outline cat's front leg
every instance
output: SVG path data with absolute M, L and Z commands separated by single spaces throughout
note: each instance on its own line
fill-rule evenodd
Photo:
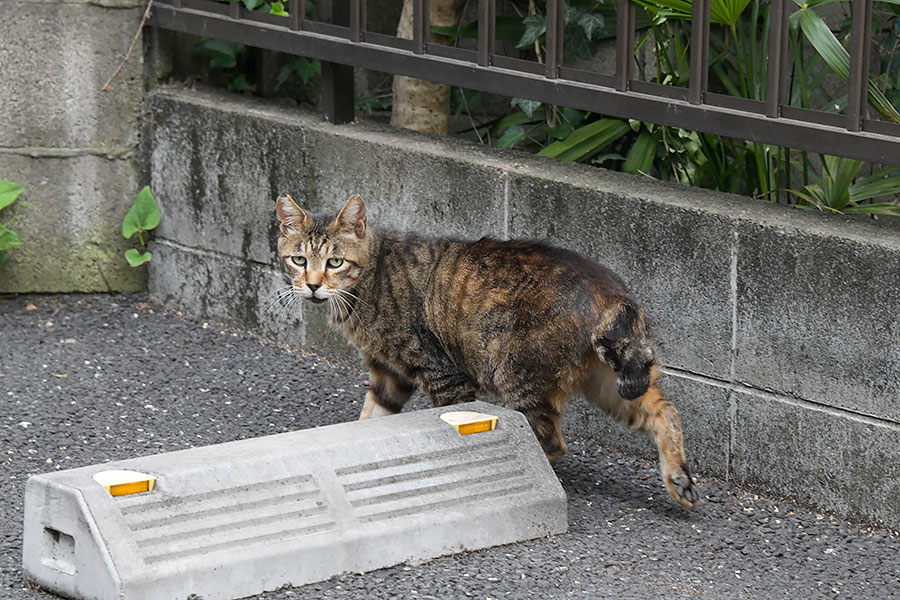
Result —
M 364 404 L 359 419 L 361 420 L 399 413 L 416 389 L 416 385 L 411 381 L 386 364 L 373 358 L 368 358 L 366 362 L 369 369 L 369 376 L 370 386 L 367 391 Z

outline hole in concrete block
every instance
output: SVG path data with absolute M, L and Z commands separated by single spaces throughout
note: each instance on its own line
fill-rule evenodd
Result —
M 74 537 L 70 535 L 53 528 L 45 527 L 44 530 L 42 554 L 42 561 L 45 566 L 69 575 L 74 575 L 76 571 L 75 562 L 75 544 Z

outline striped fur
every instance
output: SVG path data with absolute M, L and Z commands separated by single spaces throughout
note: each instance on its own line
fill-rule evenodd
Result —
M 429 239 L 415 235 L 372 230 L 367 224 L 365 204 L 359 196 L 352 196 L 337 215 L 312 216 L 286 196 L 276 201 L 281 234 L 277 247 L 296 293 L 315 302 L 328 302 L 331 319 L 360 351 L 370 371 L 370 384 L 362 417 L 399 412 L 416 388 L 421 388 L 436 406 L 472 400 L 480 390 L 495 394 L 503 405 L 524 412 L 550 461 L 555 464 L 567 450 L 558 421 L 568 398 L 579 393 L 631 427 L 651 432 L 659 447 L 663 479 L 671 495 L 685 507 L 695 506 L 699 497 L 686 467 L 679 419 L 673 405 L 664 398 L 656 383 L 657 371 L 644 312 L 615 273 L 575 253 L 535 241 Z

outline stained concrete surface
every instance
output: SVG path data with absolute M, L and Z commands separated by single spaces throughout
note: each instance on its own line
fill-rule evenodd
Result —
M 0 440 L 5 465 L 0 480 L 0 597 L 16 600 L 53 598 L 23 581 L 21 570 L 22 499 L 27 475 L 322 425 L 354 419 L 361 407 L 365 377 L 355 364 L 291 351 L 245 333 L 186 317 L 147 303 L 144 295 L 8 296 L 0 298 Z M 654 464 L 570 438 L 570 452 L 555 469 L 569 497 L 569 534 L 360 574 L 346 574 L 320 584 L 285 589 L 259 596 L 266 599 L 337 598 L 787 598 L 900 598 L 900 534 L 844 521 L 713 479 L 699 479 L 704 504 L 693 512 L 684 511 L 666 496 Z M 424 399 L 416 397 L 409 409 L 425 407 Z M 780 477 L 788 477 L 792 466 L 784 463 Z

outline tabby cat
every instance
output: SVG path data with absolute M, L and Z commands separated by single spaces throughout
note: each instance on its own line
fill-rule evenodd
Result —
M 659 375 L 648 335 L 644 309 L 636 303 L 621 280 L 609 270 L 577 254 L 534 241 L 429 239 L 414 235 L 371 230 L 367 225 L 366 208 L 360 196 L 352 195 L 337 215 L 313 216 L 285 195 L 276 200 L 281 233 L 277 246 L 296 294 L 315 303 L 330 303 L 330 318 L 361 353 L 371 374 L 360 419 L 398 413 L 416 389 L 420 387 L 436 407 L 472 400 L 480 389 L 496 394 L 504 406 L 524 413 L 551 464 L 556 464 L 567 450 L 558 421 L 569 397 L 578 393 L 633 429 L 652 432 L 658 447 L 663 480 L 671 496 L 684 507 L 693 508 L 700 499 L 685 461 L 682 432 L 677 412 L 655 383 Z

